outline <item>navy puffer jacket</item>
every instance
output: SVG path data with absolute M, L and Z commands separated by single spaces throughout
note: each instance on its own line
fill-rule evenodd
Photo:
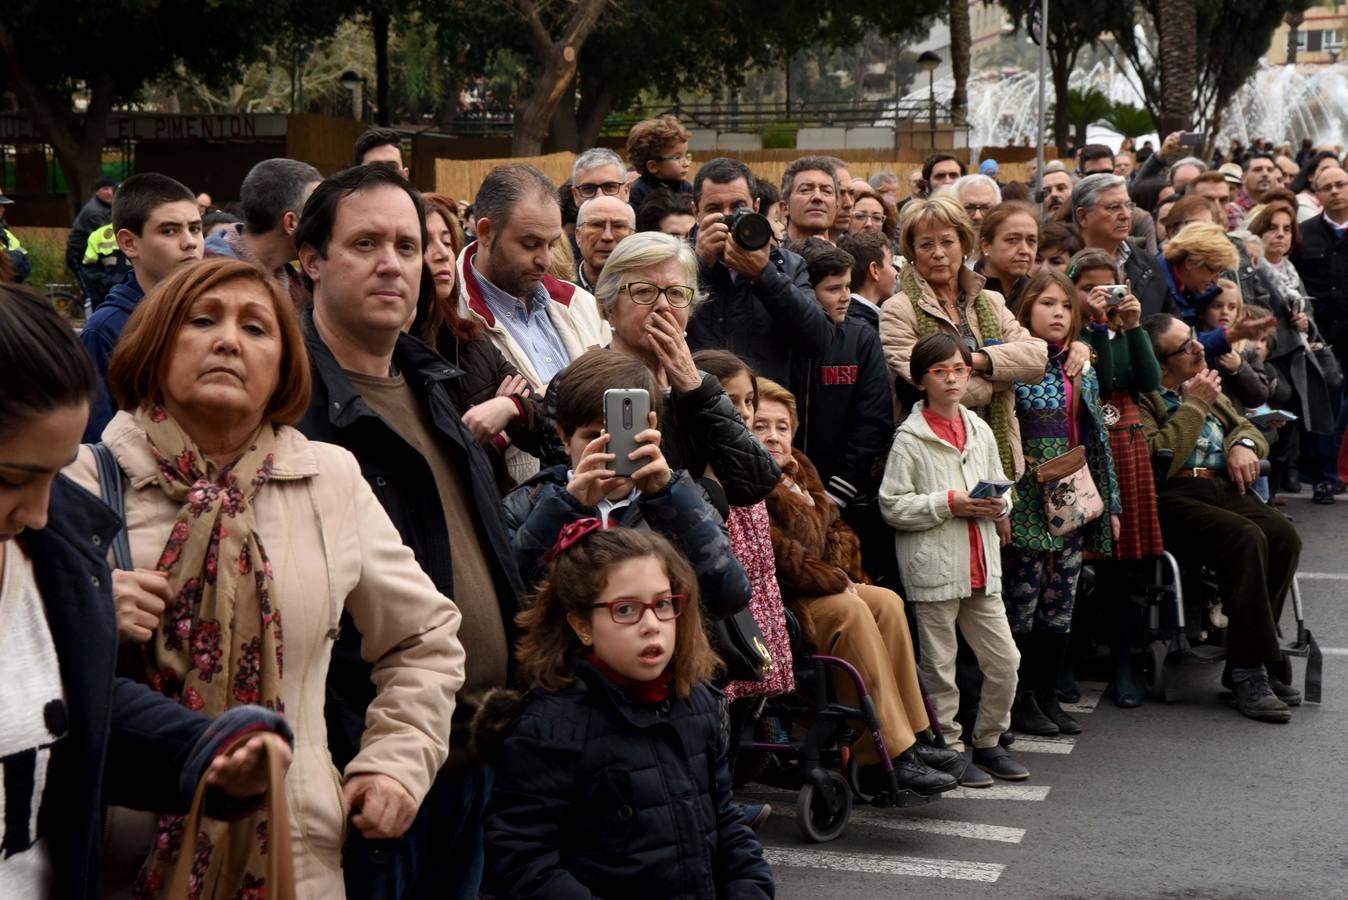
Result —
M 507 726 L 485 820 L 486 858 L 483 897 L 552 900 L 641 897 L 645 900 L 758 900 L 775 896 L 772 878 L 758 841 L 732 799 L 729 773 L 724 759 L 719 697 L 709 688 L 699 685 L 686 700 L 674 696 L 658 706 L 639 705 L 584 660 L 577 660 L 575 684 L 558 692 L 530 692 L 523 712 Z

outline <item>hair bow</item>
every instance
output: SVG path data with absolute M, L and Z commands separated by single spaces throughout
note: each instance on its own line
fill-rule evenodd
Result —
M 543 562 L 550 562 L 562 553 L 570 549 L 588 535 L 598 530 L 602 530 L 606 527 L 600 519 L 593 517 L 586 517 L 568 523 L 562 528 L 554 545 L 543 557 Z

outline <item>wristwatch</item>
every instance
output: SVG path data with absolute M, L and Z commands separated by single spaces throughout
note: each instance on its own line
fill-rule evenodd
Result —
M 1253 440 L 1247 437 L 1239 438 L 1235 443 L 1235 445 L 1243 447 L 1257 453 L 1257 445 Z

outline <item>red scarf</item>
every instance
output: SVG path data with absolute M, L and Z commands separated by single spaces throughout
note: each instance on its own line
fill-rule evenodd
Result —
M 656 705 L 669 699 L 674 674 L 668 668 L 655 679 L 648 681 L 642 681 L 630 678 L 619 673 L 606 663 L 595 652 L 586 652 L 583 658 L 610 681 L 622 689 L 627 696 L 635 702 L 647 705 Z

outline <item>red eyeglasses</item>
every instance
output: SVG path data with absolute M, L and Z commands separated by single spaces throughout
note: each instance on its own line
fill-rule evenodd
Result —
M 638 624 L 644 616 L 647 609 L 652 610 L 659 621 L 670 621 L 676 619 L 681 613 L 685 598 L 681 595 L 668 595 L 648 602 L 630 598 L 621 598 L 593 604 L 592 609 L 606 607 L 613 622 L 622 625 Z

